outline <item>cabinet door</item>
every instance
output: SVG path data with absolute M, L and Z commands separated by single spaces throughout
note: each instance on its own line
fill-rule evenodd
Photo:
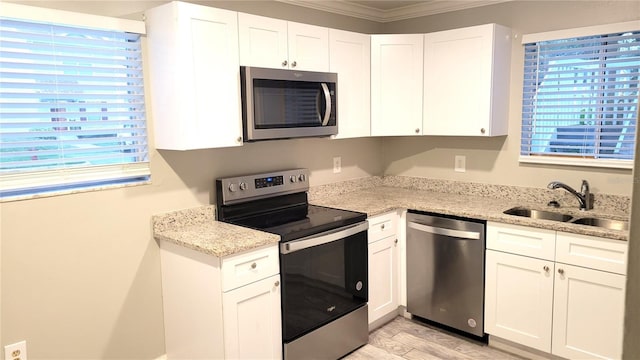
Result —
M 208 7 L 179 2 L 173 2 L 147 12 L 148 43 L 150 67 L 151 88 L 156 148 L 163 149 L 182 150 L 237 146 L 242 145 L 242 130 L 240 104 L 237 13 Z
M 398 263 L 397 258 L 397 237 L 391 236 L 370 244 L 368 249 L 369 255 L 369 299 L 368 304 L 369 314 L 369 324 L 382 317 L 392 312 L 396 312 L 398 307 L 397 270 Z
M 240 64 L 244 66 L 251 66 L 273 68 L 288 68 L 287 22 L 283 20 L 275 19 L 243 13 L 238 13 L 239 30 Z
M 223 303 L 225 358 L 232 359 L 282 359 L 282 353 L 280 282 L 280 278 L 279 274 L 224 293 L 223 298 Z
M 329 33 L 330 45 L 329 53 L 330 65 L 329 71 L 338 73 L 338 133 L 334 138 L 349 138 L 370 136 L 370 35 L 330 29 Z
M 508 105 L 498 97 L 509 97 L 504 88 L 509 85 L 504 81 L 509 78 L 509 65 L 503 58 L 510 58 L 510 41 L 505 44 L 504 38 L 497 39 L 500 43 L 494 46 L 495 24 L 477 26 L 425 34 L 424 61 L 424 134 L 429 135 L 487 136 L 506 135 L 507 113 Z M 494 60 L 498 61 L 500 68 L 494 68 Z
M 371 136 L 385 136 L 418 135 L 422 134 L 422 94 L 423 72 L 423 34 L 408 34 L 406 35 L 372 35 L 371 42 L 371 132 Z
M 485 301 L 485 332 L 495 336 L 550 353 L 551 347 L 551 340 L 553 293 L 553 262 L 495 251 L 487 249 L 486 254 Z
M 289 61 L 290 68 L 299 70 L 329 72 L 329 32 L 328 28 L 311 25 L 292 22 L 288 22 L 288 39 Z
M 625 290 L 625 276 L 558 263 L 556 265 L 553 320 L 553 342 L 552 354 L 571 359 L 583 358 L 616 359 L 621 358 L 622 350 L 624 312 Z

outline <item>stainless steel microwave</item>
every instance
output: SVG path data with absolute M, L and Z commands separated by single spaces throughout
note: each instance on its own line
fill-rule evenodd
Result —
M 306 137 L 324 137 L 337 134 L 337 74 L 316 72 L 250 67 L 242 66 L 240 70 L 241 78 L 242 106 L 244 141 L 251 141 Z

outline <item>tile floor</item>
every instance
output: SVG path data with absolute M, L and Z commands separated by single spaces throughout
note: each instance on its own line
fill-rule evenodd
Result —
M 489 347 L 485 344 L 412 320 L 401 317 L 397 318 L 370 333 L 369 343 L 343 358 L 349 360 L 371 359 L 382 360 L 395 360 L 412 359 L 447 360 L 451 359 L 470 360 L 520 360 L 524 358 Z

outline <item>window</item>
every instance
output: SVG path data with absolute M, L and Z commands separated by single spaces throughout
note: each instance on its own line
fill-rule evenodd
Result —
M 523 40 L 525 52 L 522 115 L 521 161 L 544 162 L 563 164 L 631 168 L 633 164 L 638 110 L 640 55 L 640 31 L 625 30 L 596 35 L 590 35 L 534 41 Z
M 148 182 L 149 173 L 140 34 L 117 30 L 71 26 L 17 18 L 1 17 L 0 22 L 0 189 L 2 197 L 135 182 Z

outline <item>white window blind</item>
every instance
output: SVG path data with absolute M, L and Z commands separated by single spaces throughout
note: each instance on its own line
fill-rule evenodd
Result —
M 638 93 L 640 61 L 640 31 L 624 31 L 613 33 L 525 43 L 521 147 L 521 158 L 554 157 L 561 159 L 555 163 L 580 164 L 574 159 L 591 159 L 591 166 L 599 161 L 610 164 L 617 164 L 621 167 L 632 167 L 638 112 Z
M 0 21 L 0 190 L 2 196 L 128 182 L 148 181 L 150 175 L 148 157 L 140 35 L 123 31 L 101 30 L 28 21 L 2 17 Z

